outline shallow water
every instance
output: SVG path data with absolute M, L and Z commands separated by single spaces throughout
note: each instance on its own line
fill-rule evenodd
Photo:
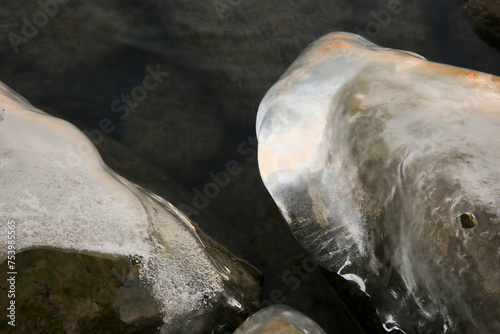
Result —
M 337 30 L 361 33 L 379 45 L 413 51 L 431 60 L 500 75 L 500 42 L 476 29 L 473 20 L 464 12 L 462 1 L 400 1 L 399 11 L 380 24 L 371 12 L 388 11 L 388 1 L 333 1 L 319 0 L 257 1 L 252 0 L 191 2 L 170 0 L 84 2 L 73 0 L 60 8 L 37 33 L 15 51 L 8 38 L 9 31 L 22 35 L 23 17 L 30 18 L 42 9 L 34 2 L 19 1 L 0 4 L 0 79 L 39 108 L 70 121 L 89 132 L 107 164 L 120 174 L 163 196 L 178 207 L 184 208 L 206 233 L 260 269 L 264 275 L 262 299 L 268 303 L 282 301 L 312 317 L 328 332 L 352 332 L 363 319 L 354 320 L 339 302 L 336 293 L 328 287 L 318 270 L 305 272 L 303 262 L 308 257 L 292 236 L 260 180 L 255 153 L 255 118 L 258 106 L 265 93 L 308 44 L 325 33 Z M 144 98 L 136 93 L 137 101 L 122 102 L 122 94 L 131 95 L 135 87 L 143 84 L 149 68 L 165 73 L 155 89 L 147 90 Z M 217 189 L 209 186 L 220 172 L 228 172 L 229 180 Z M 103 136 L 100 126 L 103 119 L 110 120 L 104 128 L 113 130 Z M 208 195 L 206 201 L 199 197 L 199 193 Z M 237 167 L 227 168 L 233 160 Z

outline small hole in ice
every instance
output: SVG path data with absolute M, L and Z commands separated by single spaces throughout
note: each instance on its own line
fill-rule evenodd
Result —
M 463 228 L 473 228 L 477 226 L 477 221 L 475 217 L 472 213 L 463 213 L 460 217 L 461 224 Z

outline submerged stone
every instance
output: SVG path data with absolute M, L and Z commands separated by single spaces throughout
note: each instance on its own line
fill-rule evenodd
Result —
M 140 310 L 124 305 L 131 300 L 149 306 L 148 297 L 142 295 L 147 292 L 157 304 L 162 321 L 162 332 L 178 332 L 223 331 L 241 313 L 249 312 L 258 307 L 259 293 L 258 271 L 245 262 L 238 259 L 206 236 L 181 212 L 165 200 L 117 175 L 104 164 L 90 140 L 72 125 L 38 110 L 3 84 L 0 84 L 0 215 L 2 222 L 15 222 L 15 252 L 45 248 L 112 259 L 113 263 L 128 261 L 128 273 L 137 266 L 136 273 L 128 279 L 122 279 L 122 292 L 117 294 L 115 313 L 125 323 L 138 323 L 143 318 L 155 318 L 155 307 L 145 307 Z M 0 261 L 6 261 L 8 253 L 8 230 L 3 223 L 0 232 Z M 91 298 L 81 308 L 95 306 Z M 72 289 L 68 288 L 66 292 L 71 294 Z M 48 329 L 39 326 L 40 331 Z
M 162 323 L 161 308 L 139 278 L 139 266 L 124 258 L 104 258 L 88 255 L 59 251 L 52 249 L 32 249 L 17 254 L 15 261 L 16 274 L 15 285 L 15 296 L 16 308 L 15 327 L 10 326 L 4 318 L 0 322 L 0 333 L 37 333 L 41 332 L 62 333 L 97 333 L 102 332 L 125 333 L 155 333 Z M 4 311 L 9 307 L 8 291 L 10 290 L 8 261 L 4 261 L 0 266 L 0 291 L 5 298 L 0 298 L 0 305 Z
M 500 37 L 500 0 L 466 0 L 466 9 L 476 20 L 480 24 L 485 28 L 490 30 Z
M 248 318 L 233 334 L 283 334 L 287 333 L 294 334 L 324 334 L 325 332 L 311 319 L 302 313 L 286 305 L 273 305 L 262 309 Z
M 334 33 L 322 37 L 307 49 L 268 92 L 260 105 L 257 121 L 259 148 L 259 165 L 264 182 L 299 241 L 326 268 L 355 283 L 372 298 L 386 330 L 401 328 L 407 332 L 497 332 L 500 327 L 500 259 L 498 246 L 500 234 L 500 78 L 487 74 L 431 62 L 413 53 L 379 47 L 356 35 L 345 33 Z

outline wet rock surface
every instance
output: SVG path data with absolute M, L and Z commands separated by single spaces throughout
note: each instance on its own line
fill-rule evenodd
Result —
M 467 11 L 476 19 L 479 24 L 495 33 L 497 37 L 500 37 L 500 1 L 496 0 L 467 0 L 466 5 Z
M 28 250 L 17 255 L 16 268 L 20 274 L 16 280 L 16 302 L 18 309 L 16 321 L 17 333 L 43 333 L 49 331 L 53 333 L 155 333 L 162 323 L 161 308 L 139 278 L 139 267 L 126 258 L 102 258 L 88 255 L 45 249 Z M 7 260 L 1 264 L 2 272 L 0 290 L 5 297 L 8 293 L 9 288 Z M 2 319 L 0 330 L 6 334 L 12 328 Z M 7 310 L 9 298 L 1 298 L 1 308 Z

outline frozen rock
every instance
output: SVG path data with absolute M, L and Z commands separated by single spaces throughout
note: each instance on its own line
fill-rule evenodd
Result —
M 480 72 L 430 62 L 413 53 L 379 47 L 356 35 L 345 33 L 334 33 L 322 37 L 307 49 L 268 92 L 260 106 L 257 119 L 259 150 L 259 165 L 264 182 L 299 241 L 326 268 L 355 283 L 373 299 L 386 330 L 401 328 L 407 332 L 498 332 L 500 325 L 500 248 L 500 109 L 500 78 Z
M 245 262 L 237 259 L 202 233 L 186 216 L 165 200 L 135 185 L 116 174 L 105 165 L 89 139 L 75 127 L 65 121 L 53 117 L 35 108 L 5 85 L 0 83 L 0 214 L 1 222 L 16 221 L 16 248 L 18 252 L 30 249 L 46 248 L 107 258 L 132 259 L 139 264 L 138 275 L 158 304 L 163 318 L 163 331 L 198 331 L 221 328 L 238 314 L 257 307 L 259 290 L 256 270 Z M 0 262 L 7 259 L 7 228 L 1 228 L 0 233 Z M 125 319 L 133 320 L 132 312 L 124 309 L 116 313 Z M 132 298 L 138 289 L 131 289 L 123 298 Z
M 311 334 L 323 334 L 325 333 L 312 319 L 290 307 L 285 305 L 273 305 L 262 309 L 248 318 L 233 334 L 267 334 L 276 333 Z

